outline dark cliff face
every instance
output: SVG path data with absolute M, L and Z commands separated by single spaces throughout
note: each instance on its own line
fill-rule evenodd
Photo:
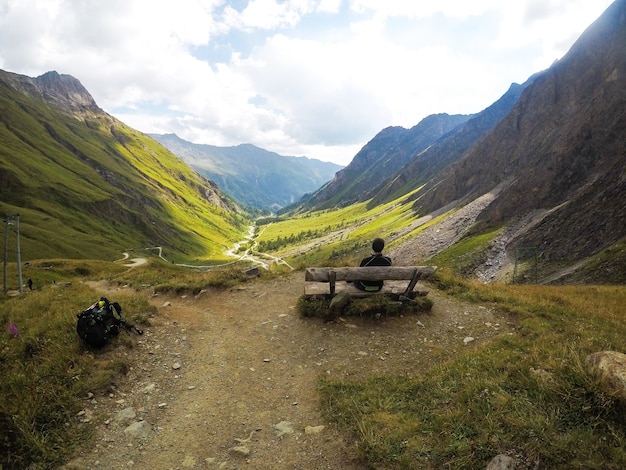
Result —
M 482 138 L 486 135 L 508 114 L 515 104 L 523 91 L 535 77 L 531 77 L 524 85 L 512 84 L 508 91 L 496 102 L 443 136 L 425 150 L 415 156 L 393 176 L 382 183 L 373 191 L 376 196 L 370 204 L 374 205 L 388 201 L 403 193 L 411 191 L 428 182 L 447 166 L 457 161 Z
M 310 197 L 305 204 L 308 208 L 323 208 L 338 205 L 347 205 L 359 201 L 364 201 L 375 195 L 375 188 L 402 168 L 416 156 L 434 143 L 444 135 L 454 130 L 473 116 L 467 115 L 458 115 L 439 114 L 429 116 L 410 129 L 399 127 L 388 127 L 380 132 L 358 152 L 351 163 L 345 168 L 336 174 L 334 180 Z
M 423 193 L 415 205 L 425 211 L 432 211 L 454 200 L 470 200 L 492 189 L 504 181 L 508 186 L 481 216 L 482 224 L 495 226 L 513 218 L 537 210 L 550 211 L 545 220 L 519 242 L 539 246 L 556 259 L 570 255 L 583 256 L 623 237 L 626 218 L 624 201 L 625 185 L 623 173 L 626 161 L 626 17 L 626 0 L 618 0 L 580 38 L 565 57 L 535 79 L 522 95 L 510 114 L 469 153 L 439 176 Z

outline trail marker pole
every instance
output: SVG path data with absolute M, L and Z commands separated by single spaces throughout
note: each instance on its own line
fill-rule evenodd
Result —
M 4 248 L 3 267 L 3 293 L 6 295 L 8 291 L 7 282 L 7 272 L 8 252 L 9 230 L 9 226 L 10 222 L 9 220 L 9 216 L 7 215 L 4 220 L 5 224 L 5 244 Z
M 24 289 L 22 275 L 21 255 L 20 242 L 19 219 L 19 214 L 15 214 L 16 226 L 16 243 L 17 259 L 18 281 L 20 295 L 24 293 Z
M 538 247 L 518 247 L 515 252 L 515 261 L 513 275 L 513 284 L 515 284 L 517 278 L 518 264 L 523 257 L 525 253 L 531 253 L 533 258 L 534 270 L 534 281 L 536 285 L 538 282 Z
M 7 276 L 8 254 L 10 225 L 16 225 L 16 244 L 17 258 L 18 280 L 20 294 L 23 294 L 23 283 L 21 265 L 21 255 L 19 233 L 19 214 L 12 215 L 6 215 L 5 220 L 5 241 L 3 263 L 3 293 L 6 295 L 8 291 L 7 280 Z

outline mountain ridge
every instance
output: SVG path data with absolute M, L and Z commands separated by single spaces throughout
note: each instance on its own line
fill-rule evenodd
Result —
M 249 144 L 241 144 L 236 146 L 224 147 L 188 142 L 174 134 L 148 134 L 177 155 L 197 172 L 213 181 L 226 193 L 245 206 L 266 211 L 276 211 L 298 200 L 307 193 L 315 191 L 334 176 L 342 167 L 333 163 L 325 162 L 307 157 L 283 156 Z
M 335 178 L 317 191 L 298 203 L 302 210 L 325 209 L 335 206 L 345 206 L 358 201 L 363 201 L 373 196 L 372 190 L 383 180 L 397 172 L 409 162 L 413 155 L 426 149 L 444 135 L 471 118 L 471 115 L 451 115 L 443 113 L 428 116 L 410 129 L 397 126 L 388 127 L 382 130 L 363 147 L 355 156 L 348 166 L 336 173 Z
M 380 183 L 373 191 L 374 197 L 370 205 L 373 205 L 388 201 L 402 193 L 409 193 L 427 182 L 447 166 L 458 160 L 481 139 L 487 135 L 511 110 L 524 90 L 535 78 L 539 74 L 535 74 L 522 84 L 512 83 L 506 93 L 495 102 L 480 112 L 474 114 L 465 122 L 456 128 L 442 136 L 431 146 L 418 154 L 399 171 L 388 179 Z
M 214 184 L 193 172 L 182 161 L 155 142 L 102 111 L 85 88 L 73 77 L 50 72 L 36 79 L 0 70 L 0 183 L 0 209 L 8 214 L 20 213 L 23 250 L 30 257 L 119 258 L 121 252 L 133 247 L 158 245 L 177 256 L 220 256 L 244 229 L 244 215 L 235 203 L 222 195 Z
M 413 154 L 413 158 L 395 173 L 367 192 L 351 191 L 354 186 L 351 181 L 342 181 L 340 177 L 356 167 L 352 163 L 336 176 L 332 195 L 327 186 L 302 201 L 292 209 L 294 213 L 313 208 L 339 207 L 335 194 L 341 194 L 348 201 L 367 201 L 370 209 L 402 197 L 424 221 L 449 217 L 488 194 L 490 202 L 473 217 L 459 236 L 472 237 L 498 230 L 502 235 L 493 240 L 482 261 L 486 266 L 496 263 L 488 257 L 507 258 L 507 266 L 517 261 L 518 249 L 531 248 L 524 257 L 537 256 L 548 265 L 585 262 L 579 272 L 584 273 L 587 264 L 600 263 L 612 279 L 623 279 L 615 270 L 626 264 L 623 246 L 626 242 L 626 179 L 623 175 L 626 164 L 626 41 L 626 0 L 617 0 L 582 34 L 567 54 L 548 69 L 532 76 L 521 86 L 513 84 L 504 96 L 496 103 L 449 132 L 421 152 Z M 597 269 L 593 273 L 581 274 L 578 279 L 602 280 Z M 385 157 L 369 162 L 374 167 L 385 163 Z M 356 172 L 353 179 L 358 179 L 362 173 Z
M 280 236 L 281 241 L 313 238 L 322 231 L 331 243 L 342 243 L 351 232 L 349 247 L 324 246 L 336 255 L 360 248 L 373 230 L 383 231 L 391 246 L 415 239 L 425 223 L 435 239 L 440 221 L 449 220 L 454 230 L 454 242 L 462 248 L 473 238 L 491 237 L 476 263 L 493 266 L 493 256 L 517 260 L 517 249 L 532 247 L 535 255 L 548 263 L 586 267 L 592 259 L 596 270 L 577 279 L 603 280 L 600 273 L 617 272 L 625 263 L 626 193 L 626 87 L 626 0 L 618 0 L 588 28 L 562 59 L 521 85 L 513 84 L 499 100 L 476 115 L 431 115 L 410 129 L 388 126 L 363 147 L 347 167 L 336 172 L 333 179 L 281 212 L 283 217 L 310 217 L 354 204 L 362 214 L 379 206 L 389 214 L 400 214 L 398 220 L 377 221 L 375 215 L 366 214 L 361 221 L 353 213 L 319 229 L 309 221 L 311 229 Z M 182 258 L 219 257 L 243 231 L 249 217 L 214 184 L 152 138 L 124 125 L 100 110 L 78 80 L 52 72 L 33 79 L 8 72 L 0 72 L 0 210 L 24 213 L 33 221 L 23 224 L 29 250 L 35 253 L 108 257 L 128 246 L 162 245 Z M 253 161 L 258 148 L 244 143 L 233 149 Z M 220 177 L 233 169 L 224 164 L 203 162 Z M 467 217 L 452 217 L 472 205 Z M 263 220 L 269 224 L 280 217 Z M 321 247 L 312 241 L 306 246 Z M 610 279 L 622 279 L 618 273 Z
M 524 92 L 511 112 L 486 139 L 454 165 L 418 197 L 416 206 L 430 212 L 452 200 L 470 200 L 507 180 L 511 182 L 478 219 L 483 226 L 495 226 L 503 223 L 514 214 L 520 215 L 534 211 L 546 211 L 546 217 L 531 232 L 527 232 L 516 241 L 518 245 L 534 245 L 548 259 L 584 258 L 623 239 L 626 225 L 626 210 L 620 202 L 626 197 L 626 185 L 622 177 L 626 157 L 624 142 L 626 134 L 626 91 L 623 86 L 626 75 L 626 1 L 618 0 L 582 34 L 565 56 L 537 78 Z

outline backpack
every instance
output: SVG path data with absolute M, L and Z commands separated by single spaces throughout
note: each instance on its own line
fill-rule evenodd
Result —
M 83 342 L 92 347 L 97 348 L 101 348 L 107 343 L 109 339 L 119 334 L 120 327 L 124 328 L 127 333 L 131 330 L 135 330 L 139 335 L 143 334 L 143 331 L 127 323 L 123 318 L 121 306 L 116 302 L 111 302 L 103 296 L 100 300 L 81 312 L 77 314 L 77 322 L 76 329 L 79 336 Z

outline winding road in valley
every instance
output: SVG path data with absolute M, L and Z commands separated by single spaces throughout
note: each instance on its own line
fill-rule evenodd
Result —
M 217 267 L 222 267 L 242 261 L 248 261 L 267 270 L 269 269 L 272 264 L 282 264 L 292 270 L 295 269 L 287 263 L 283 258 L 260 252 L 253 250 L 257 245 L 255 239 L 256 225 L 251 225 L 248 230 L 248 234 L 242 241 L 235 243 L 231 249 L 227 250 L 225 254 L 235 260 L 231 262 L 214 265 L 193 265 L 189 264 L 175 263 L 178 266 L 193 268 L 209 269 Z M 130 260 L 124 266 L 132 268 L 146 264 L 149 260 L 144 257 L 140 257 L 130 258 L 129 252 L 123 252 L 124 257 L 119 262 Z M 145 250 L 158 250 L 158 257 L 169 262 L 162 254 L 162 247 L 152 247 Z M 247 246 L 244 252 L 240 253 L 241 246 Z

